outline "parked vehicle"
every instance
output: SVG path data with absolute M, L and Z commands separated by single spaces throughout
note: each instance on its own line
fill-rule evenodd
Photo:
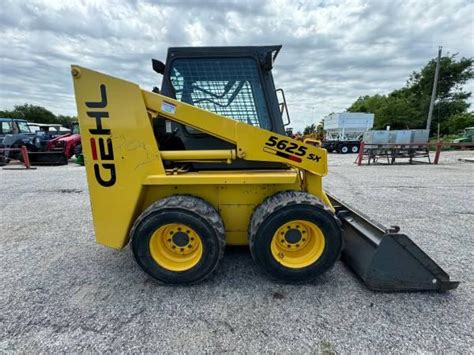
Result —
M 29 150 L 32 145 L 32 139 L 35 135 L 31 131 L 27 121 L 22 119 L 4 118 L 0 118 L 0 148 L 19 148 L 22 146 L 26 146 Z M 21 154 L 15 151 L 0 152 L 0 163 L 3 165 L 9 162 L 10 159 L 19 159 Z
M 324 129 L 326 133 L 322 145 L 328 152 L 336 152 L 344 154 L 351 153 L 358 153 L 360 145 L 360 142 L 364 133 L 373 127 L 374 121 L 374 114 L 370 113 L 362 113 L 345 112 L 341 113 L 334 113 L 327 116 L 324 120 Z
M 60 124 L 50 124 L 32 123 L 28 123 L 30 128 L 35 135 L 33 138 L 32 143 L 33 147 L 32 147 L 31 151 L 48 151 L 48 143 L 53 139 L 63 135 L 60 130 L 61 126 Z
M 474 142 L 474 127 L 468 127 L 464 129 L 463 135 L 461 138 L 455 139 L 451 142 L 456 143 L 470 143 Z
M 74 155 L 76 151 L 76 147 L 81 144 L 81 138 L 79 129 L 79 125 L 75 122 L 72 129 L 69 133 L 54 138 L 48 142 L 47 147 L 47 151 L 63 151 L 65 156 L 69 159 Z
M 36 133 L 40 131 L 45 132 L 53 136 L 57 136 L 66 134 L 71 132 L 71 130 L 65 127 L 64 128 L 61 124 L 47 123 L 49 124 L 37 123 L 33 123 L 29 122 L 28 124 L 30 128 L 30 130 L 34 133 Z
M 317 278 L 329 269 L 342 254 L 343 259 L 371 289 L 381 291 L 444 291 L 456 288 L 458 284 L 396 226 L 387 229 L 327 194 L 323 188 L 323 178 L 328 171 L 326 150 L 286 136 L 281 107 L 287 107 L 277 96 L 271 70 L 281 46 L 249 47 L 198 47 L 169 48 L 166 64 L 153 59 L 153 68 L 163 76 L 161 94 L 141 90 L 138 85 L 82 67 L 72 66 L 72 71 L 78 115 L 88 147 L 85 151 L 87 178 L 97 243 L 121 250 L 129 241 L 137 263 L 151 277 L 166 284 L 195 284 L 210 276 L 219 264 L 227 245 L 248 245 L 253 259 L 262 270 L 284 282 L 308 281 Z M 127 137 L 129 144 L 115 137 Z M 102 119 L 112 113 L 114 119 Z
M 63 165 L 67 164 L 69 159 L 75 154 L 76 146 L 80 144 L 80 136 L 78 126 L 77 124 L 74 125 L 73 130 L 65 134 L 59 134 L 61 125 L 57 124 L 39 124 L 40 130 L 37 131 L 35 136 L 33 139 L 33 146 L 31 149 L 30 158 L 31 164 L 40 164 Z M 41 152 L 45 154 L 37 154 Z

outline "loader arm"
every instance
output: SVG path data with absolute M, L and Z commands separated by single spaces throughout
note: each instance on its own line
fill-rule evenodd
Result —
M 225 141 L 236 145 L 236 157 L 246 160 L 283 163 L 321 177 L 327 175 L 327 151 L 297 140 L 231 119 L 213 113 L 162 95 L 142 90 L 142 94 L 147 108 L 153 115 L 183 124 Z

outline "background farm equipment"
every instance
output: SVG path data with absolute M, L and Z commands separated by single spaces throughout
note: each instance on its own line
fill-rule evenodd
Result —
M 60 125 L 51 124 L 43 124 L 33 139 L 33 143 L 29 154 L 32 165 L 63 165 L 67 164 L 69 159 L 75 154 L 76 147 L 80 144 L 81 140 L 79 132 L 79 125 L 76 123 L 71 131 L 65 134 L 58 134 L 59 130 L 50 128 L 59 128 Z

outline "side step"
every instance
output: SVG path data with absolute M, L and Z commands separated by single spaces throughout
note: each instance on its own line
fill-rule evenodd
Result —
M 369 289 L 377 291 L 393 292 L 398 291 L 445 291 L 457 288 L 460 282 L 450 280 L 448 274 L 439 266 L 408 237 L 399 233 L 399 227 L 392 227 L 388 229 L 370 219 L 358 211 L 345 205 L 333 196 L 327 194 L 336 211 L 337 217 L 341 220 L 343 228 L 344 247 L 342 253 L 342 260 L 359 276 Z

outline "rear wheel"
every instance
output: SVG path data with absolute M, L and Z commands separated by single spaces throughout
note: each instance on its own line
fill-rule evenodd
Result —
M 131 231 L 132 249 L 137 262 L 145 272 L 158 281 L 169 284 L 192 284 L 202 281 L 214 271 L 223 255 L 225 246 L 224 227 L 222 220 L 216 210 L 202 199 L 196 197 L 183 195 L 165 198 L 153 204 L 138 217 Z
M 251 220 L 249 236 L 250 251 L 255 262 L 266 272 L 273 277 L 286 281 L 305 281 L 314 279 L 330 268 L 340 256 L 342 245 L 341 231 L 337 220 L 331 211 L 316 197 L 307 193 L 298 191 L 288 191 L 278 193 L 266 199 L 261 205 L 256 208 Z
M 351 152 L 354 153 L 358 153 L 359 151 L 359 146 L 357 145 L 353 145 L 351 148 Z

